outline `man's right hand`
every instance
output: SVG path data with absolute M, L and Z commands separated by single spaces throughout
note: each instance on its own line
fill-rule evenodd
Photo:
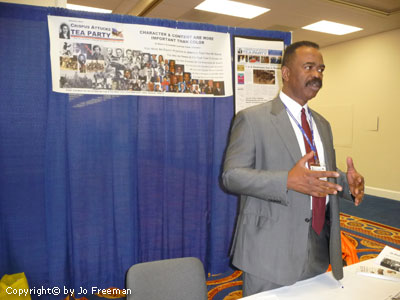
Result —
M 340 185 L 323 180 L 319 178 L 324 178 L 331 177 L 336 178 L 340 176 L 338 172 L 332 171 L 313 171 L 307 168 L 307 164 L 308 160 L 312 159 L 315 152 L 311 151 L 300 159 L 293 168 L 289 171 L 288 175 L 287 184 L 287 188 L 301 193 L 310 195 L 316 197 L 325 197 L 329 194 L 337 194 L 338 191 L 342 191 L 342 187 Z

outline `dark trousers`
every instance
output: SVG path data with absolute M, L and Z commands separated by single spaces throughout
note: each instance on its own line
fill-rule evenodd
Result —
M 330 233 L 329 208 L 327 211 L 327 217 L 323 228 L 319 236 L 312 228 L 310 221 L 308 240 L 308 244 L 307 255 L 303 269 L 303 272 L 299 280 L 304 280 L 326 272 L 329 265 L 329 237 Z M 243 272 L 243 297 L 269 290 L 281 287 L 282 285 L 277 284 L 255 276 L 249 273 Z

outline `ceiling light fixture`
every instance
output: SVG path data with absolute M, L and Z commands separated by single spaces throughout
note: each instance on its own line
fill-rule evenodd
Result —
M 195 9 L 233 16 L 238 17 L 244 18 L 251 19 L 269 11 L 271 9 L 261 7 L 228 0 L 205 0 L 197 6 L 196 5 Z
M 358 31 L 363 30 L 362 28 L 346 25 L 334 22 L 323 20 L 318 22 L 302 27 L 303 29 L 315 31 L 332 34 L 339 35 L 343 35 Z
M 93 12 L 102 13 L 112 13 L 112 10 L 97 8 L 93 7 L 85 6 L 70 4 L 67 3 L 66 6 L 67 9 L 83 11 Z

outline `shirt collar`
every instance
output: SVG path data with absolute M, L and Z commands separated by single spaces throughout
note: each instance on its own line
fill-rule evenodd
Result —
M 282 91 L 281 90 L 279 95 L 281 100 L 287 108 L 296 118 L 296 119 L 300 120 L 301 116 L 301 112 L 302 108 L 304 108 L 306 113 L 307 118 L 309 118 L 309 111 L 307 102 L 304 106 L 302 106 L 297 102 L 291 98 Z

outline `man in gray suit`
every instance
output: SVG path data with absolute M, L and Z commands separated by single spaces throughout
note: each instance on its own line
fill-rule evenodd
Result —
M 329 123 L 319 114 L 308 108 L 307 102 L 314 97 L 322 86 L 322 79 L 325 66 L 318 45 L 307 41 L 295 43 L 287 47 L 282 64 L 283 87 L 278 97 L 271 101 L 239 112 L 233 122 L 229 144 L 227 148 L 222 178 L 224 185 L 229 191 L 240 195 L 240 208 L 232 247 L 233 264 L 243 271 L 243 296 L 292 284 L 297 281 L 309 278 L 325 272 L 331 263 L 333 276 L 337 279 L 343 278 L 341 247 L 338 196 L 353 201 L 357 206 L 361 203 L 364 192 L 364 179 L 355 169 L 351 158 L 347 158 L 347 174 L 337 169 L 331 129 Z M 318 220 L 322 220 L 318 228 Z M 322 210 L 316 211 L 322 205 Z

